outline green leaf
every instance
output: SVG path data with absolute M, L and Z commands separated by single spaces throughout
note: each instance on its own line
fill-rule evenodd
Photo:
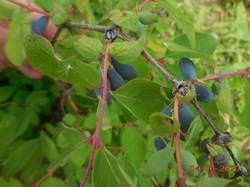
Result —
M 167 169 L 170 162 L 172 162 L 174 159 L 174 151 L 173 149 L 169 147 L 165 147 L 164 149 L 158 151 L 151 155 L 151 156 L 146 163 L 142 169 L 142 173 L 146 176 L 150 177 L 154 176 L 158 174 L 162 171 Z
M 244 127 L 250 128 L 249 118 L 250 112 L 249 113 L 250 101 L 250 84 L 246 79 L 245 81 L 245 94 L 244 92 L 245 97 L 244 95 L 245 101 L 245 106 L 243 110 L 242 115 L 241 113 L 239 120 L 240 118 L 241 125 L 246 126 Z
M 151 81 L 144 79 L 135 79 L 131 81 L 130 81 L 125 85 L 117 90 L 115 92 L 114 96 L 120 104 L 121 104 L 127 109 L 136 117 L 144 121 L 148 121 L 148 119 L 151 114 L 151 113 L 158 112 L 162 109 L 164 104 L 164 100 L 162 96 L 161 95 L 160 89 L 160 85 L 157 84 Z M 144 107 L 146 106 L 151 106 L 149 107 Z
M 13 178 L 11 178 L 7 180 L 3 179 L 5 178 L 0 177 L 0 186 L 3 187 L 23 187 L 22 183 L 17 180 Z
M 7 1 L 0 1 L 0 19 L 11 19 L 13 14 L 16 9 L 16 7 L 11 3 Z
M 46 10 L 50 12 L 53 10 L 53 6 L 54 0 L 45 0 L 47 1 L 41 0 L 36 0 L 36 3 Z
M 71 114 L 67 114 L 63 116 L 63 122 L 66 123 L 66 124 L 71 126 L 75 124 L 76 120 L 76 119 L 75 115 Z
M 65 182 L 58 178 L 52 177 L 50 177 L 48 178 L 39 185 L 41 187 L 67 187 L 69 186 L 65 184 Z
M 135 13 L 127 11 L 126 12 L 122 12 L 119 10 L 112 10 L 110 14 L 110 20 L 115 24 L 122 27 L 122 28 L 127 29 L 134 32 L 138 32 L 139 28 L 139 21 L 138 17 Z
M 9 86 L 4 86 L 0 87 L 0 103 L 4 102 L 6 100 L 10 97 L 11 97 L 11 96 L 14 92 L 15 91 L 15 87 Z
M 46 158 L 50 161 L 54 161 L 58 156 L 58 151 L 55 144 L 47 134 L 43 131 L 40 132 L 41 149 Z
M 30 15 L 25 12 L 21 11 L 19 11 L 15 14 L 13 14 L 12 22 L 11 23 L 9 29 L 8 36 L 8 40 L 6 44 L 4 49 L 6 54 L 8 58 L 13 64 L 17 65 L 21 65 L 26 57 L 24 49 L 24 45 L 25 37 L 26 36 L 31 32 L 31 27 L 30 22 L 31 24 Z
M 200 58 L 212 60 L 211 56 L 215 50 L 217 45 L 217 42 L 214 37 L 210 34 L 197 32 L 196 34 L 196 38 L 194 47 L 192 48 L 190 43 L 186 35 L 180 35 L 173 39 L 168 43 L 168 49 L 165 54 L 169 57 L 180 58 L 186 56 L 196 58 Z
M 231 180 L 220 178 L 214 178 L 216 177 L 210 178 L 211 177 L 207 178 L 209 177 L 204 177 L 200 178 L 200 179 L 196 185 L 198 187 L 212 187 L 210 186 L 218 187 L 216 186 L 221 187 L 223 187 L 230 183 L 231 181 Z
M 151 127 L 153 135 L 159 135 L 163 137 L 168 137 L 170 135 L 174 135 L 172 134 L 176 133 L 179 128 L 179 127 L 178 123 L 174 123 L 173 119 L 161 113 L 154 113 L 150 115 L 149 119 L 149 123 Z
M 93 38 L 85 36 L 79 40 L 75 42 L 75 47 L 77 51 L 83 60 L 87 62 L 97 62 L 100 54 L 104 51 L 103 46 L 100 40 Z
M 57 159 L 53 162 L 52 162 L 48 168 L 48 171 L 53 170 L 58 167 L 61 166 L 62 166 L 70 159 L 72 155 L 84 146 L 82 140 L 81 141 L 72 146 L 71 146 L 66 149 L 61 153 L 59 155 Z
M 86 87 L 91 88 L 95 88 L 99 83 L 99 74 L 94 64 L 88 64 L 84 63 L 77 59 L 73 57 L 65 60 L 61 60 L 55 53 L 52 46 L 49 41 L 42 37 L 37 35 L 30 35 L 26 38 L 25 45 L 25 50 L 29 60 L 32 65 L 38 70 L 53 78 L 61 80 L 67 83 L 84 85 Z
M 237 5 L 236 12 L 237 17 L 235 22 L 234 24 L 235 30 L 236 28 L 236 33 L 238 37 L 239 38 L 246 41 L 250 41 L 250 31 L 248 23 L 248 18 L 246 9 L 243 2 L 239 2 Z
M 231 88 L 228 82 L 228 81 L 225 80 L 221 85 L 221 90 L 219 94 L 216 99 L 216 104 L 219 111 L 222 115 L 226 114 L 231 115 L 233 115 L 233 111 L 234 107 L 233 100 L 231 92 Z
M 124 149 L 125 155 L 131 162 L 135 167 L 136 168 L 140 168 L 140 167 L 144 161 L 146 149 L 144 139 L 142 134 L 138 129 L 134 128 L 125 128 L 122 134 L 121 140 L 122 144 L 122 146 Z
M 178 9 L 176 4 L 174 1 L 170 0 L 159 1 L 159 7 L 163 7 L 166 8 L 167 11 L 170 16 L 177 24 L 183 31 L 187 36 L 190 43 L 193 49 L 195 46 L 195 40 L 196 40 L 195 36 L 195 32 L 192 21 L 191 21 L 189 17 L 182 13 L 182 11 Z
M 93 181 L 93 187 L 135 187 L 135 186 L 129 177 L 119 165 L 117 160 L 116 159 L 109 151 L 104 148 L 105 149 L 100 149 L 96 156 L 95 163 L 94 162 Z
M 38 151 L 39 151 L 40 147 L 39 140 L 37 139 L 32 139 L 34 140 L 26 141 L 24 142 L 17 147 L 11 154 L 7 160 L 3 168 L 3 173 L 8 176 L 13 176 L 15 175 L 23 169 L 32 158 L 34 154 Z
M 190 149 L 199 141 L 200 135 L 201 133 L 204 129 L 204 127 L 200 117 L 198 115 L 192 122 L 189 128 L 187 137 L 185 143 L 185 148 L 189 150 Z
M 192 175 L 196 175 L 198 171 L 196 168 L 198 167 L 198 165 L 196 159 L 192 153 L 186 150 L 183 150 L 182 148 L 181 153 L 181 160 L 183 168 L 183 170 Z M 195 169 L 192 169 L 193 168 Z
M 145 43 L 145 39 L 146 38 L 142 37 L 139 39 L 134 41 L 126 42 L 116 42 L 112 43 L 111 48 L 111 54 L 115 59 L 121 63 L 130 63 L 136 60 L 139 56 L 140 55 Z

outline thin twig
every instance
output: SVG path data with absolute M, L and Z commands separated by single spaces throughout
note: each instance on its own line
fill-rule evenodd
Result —
M 134 10 L 137 12 L 142 10 L 146 4 L 147 4 L 153 0 L 145 0 L 140 4 L 139 4 L 137 8 Z
M 8 1 L 19 6 L 31 12 L 36 12 L 42 14 L 46 16 L 51 17 L 53 16 L 53 14 L 45 11 L 40 8 L 33 6 L 29 3 L 28 4 L 24 4 L 18 1 L 14 0 L 10 0 Z
M 44 175 L 33 185 L 31 186 L 34 187 L 39 187 L 43 181 L 47 179 L 48 177 L 53 176 L 53 172 L 54 173 L 56 168 L 53 169 Z
M 89 24 L 81 23 L 72 22 L 68 22 L 67 24 L 66 22 L 66 26 L 69 28 L 73 28 L 84 29 L 91 30 L 104 33 L 108 30 L 112 28 L 113 27 L 109 27 L 100 25 Z
M 250 67 L 249 67 L 244 70 L 233 72 L 224 73 L 220 74 L 216 74 L 210 75 L 201 79 L 201 81 L 205 82 L 208 81 L 212 80 L 216 80 L 227 77 L 237 76 L 241 76 L 246 77 L 250 75 Z
M 191 102 L 193 105 L 199 112 L 203 117 L 203 118 L 207 120 L 209 124 L 215 133 L 216 134 L 218 135 L 221 134 L 220 130 L 218 129 L 216 125 L 213 121 L 208 115 L 198 104 L 195 100 L 192 100 Z
M 92 146 L 90 157 L 86 171 L 84 176 L 80 185 L 80 187 L 85 187 L 87 181 L 91 171 L 93 165 L 95 153 L 97 148 L 101 146 L 100 134 L 102 126 L 103 119 L 105 110 L 107 93 L 107 76 L 108 68 L 110 60 L 110 49 L 111 41 L 108 41 L 106 47 L 105 55 L 104 60 L 103 77 L 102 86 L 102 90 L 101 105 L 99 113 L 95 131 L 93 135 L 92 135 L 90 139 L 90 144 L 91 142 Z

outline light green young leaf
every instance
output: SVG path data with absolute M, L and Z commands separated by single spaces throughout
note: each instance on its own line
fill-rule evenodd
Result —
M 192 48 L 190 43 L 186 35 L 180 35 L 173 39 L 168 43 L 168 49 L 166 52 L 167 57 L 181 58 L 185 56 L 197 58 L 200 58 L 212 60 L 211 56 L 216 48 L 217 44 L 217 42 L 213 36 L 207 33 L 203 33 L 197 32 L 196 34 L 196 38 L 194 48 Z
M 125 155 L 128 159 L 132 163 L 135 168 L 140 168 L 142 164 L 144 161 L 146 149 L 144 139 L 142 134 L 138 129 L 134 128 L 125 128 L 122 134 L 121 140 L 122 144 L 122 146 L 124 149 Z
M 249 117 L 250 113 L 249 109 L 250 105 L 250 84 L 246 79 L 245 81 L 245 94 L 244 92 L 245 98 L 245 106 L 243 111 L 242 114 L 241 113 L 239 120 L 240 118 L 241 125 L 246 126 L 244 127 L 250 128 Z
M 25 41 L 25 50 L 29 60 L 32 65 L 38 70 L 53 78 L 61 80 L 68 83 L 75 84 L 81 84 L 88 88 L 95 88 L 99 83 L 99 74 L 98 70 L 94 66 L 94 64 L 87 64 L 82 62 L 76 58 L 72 57 L 65 60 L 63 60 L 56 56 L 52 46 L 49 41 L 42 37 L 37 35 L 29 35 Z
M 195 40 L 196 40 L 195 36 L 195 32 L 192 21 L 189 18 L 189 17 L 182 13 L 181 10 L 178 9 L 175 2 L 171 0 L 170 0 L 159 1 L 159 5 L 162 9 L 162 7 L 166 8 L 167 11 L 170 16 L 171 17 L 172 17 L 179 27 L 182 28 L 183 32 L 187 35 L 189 41 L 193 49 L 195 46 Z
M 134 61 L 138 58 L 141 53 L 141 52 L 144 47 L 145 42 L 145 38 L 143 37 L 142 37 L 139 39 L 134 41 L 126 42 L 116 42 L 112 43 L 111 48 L 111 54 L 115 59 L 119 61 L 119 63 L 126 63 L 124 64 L 130 63 Z
M 11 2 L 5 1 L 1 0 L 3 1 L 0 1 L 0 19 L 11 19 L 13 14 L 14 14 L 15 10 L 17 9 Z
M 104 51 L 103 46 L 100 40 L 93 38 L 85 36 L 79 40 L 75 42 L 75 46 L 76 50 L 79 54 L 83 60 L 83 61 L 90 62 L 97 62 L 100 54 Z
M 236 20 L 234 24 L 236 31 L 237 36 L 241 39 L 243 40 L 250 41 L 250 31 L 248 23 L 248 18 L 247 14 L 246 9 L 243 2 L 239 2 L 237 5 L 236 12 L 237 17 Z
M 149 119 L 149 123 L 151 127 L 152 133 L 155 135 L 159 135 L 163 137 L 167 137 L 171 135 L 172 135 L 178 131 L 179 127 L 178 123 L 174 123 L 173 119 L 170 118 L 162 113 L 158 112 L 159 113 L 154 113 L 150 115 Z
M 169 163 L 174 160 L 174 151 L 173 149 L 169 147 L 165 147 L 164 149 L 158 151 L 151 155 L 151 156 L 142 169 L 142 173 L 146 176 L 151 177 L 158 174 L 162 171 L 168 168 Z
M 200 133 L 203 131 L 204 127 L 202 123 L 201 119 L 198 115 L 192 122 L 189 128 L 187 137 L 185 143 L 185 148 L 189 150 L 190 149 L 198 142 L 200 137 Z
M 107 150 L 104 148 L 105 149 L 100 149 L 96 156 L 93 173 L 93 187 L 135 187 L 135 185 L 129 177 L 120 166 L 118 162 L 114 156 Z
M 115 99 L 134 115 L 134 116 L 143 121 L 148 121 L 148 119 L 151 114 L 151 113 L 158 112 L 162 109 L 164 104 L 164 100 L 161 94 L 160 89 L 160 85 L 157 84 L 151 81 L 144 79 L 135 79 L 131 81 L 130 81 L 125 85 L 115 91 L 114 95 Z M 151 106 L 149 107 L 144 107 L 146 106 Z
M 6 44 L 4 49 L 6 54 L 8 58 L 13 64 L 17 65 L 21 65 L 26 57 L 24 49 L 24 44 L 25 38 L 31 31 L 31 20 L 30 15 L 23 11 L 19 11 L 13 15 L 12 21 L 9 28 L 8 36 L 8 40 Z
M 126 11 L 127 12 L 122 12 L 119 10 L 112 10 L 110 14 L 110 20 L 115 24 L 122 27 L 123 28 L 127 29 L 134 32 L 138 32 L 139 28 L 139 19 L 137 15 L 135 13 Z
M 218 109 L 221 114 L 224 114 L 233 115 L 233 108 L 234 110 L 233 100 L 231 92 L 231 88 L 228 82 L 228 81 L 225 80 L 221 85 L 221 90 L 217 98 L 216 99 L 216 104 Z

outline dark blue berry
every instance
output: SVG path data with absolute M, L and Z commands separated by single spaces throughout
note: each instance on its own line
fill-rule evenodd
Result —
M 117 71 L 113 68 L 111 69 L 109 69 L 108 72 L 108 79 L 110 83 L 111 89 L 111 90 L 115 90 L 122 86 L 124 84 L 124 80 Z
M 187 133 L 189 127 L 192 122 L 195 118 L 194 114 L 193 113 L 190 108 L 186 105 L 183 104 L 180 108 L 179 113 L 180 128 L 183 133 Z
M 168 116 L 172 116 L 172 111 L 170 110 L 172 110 L 170 106 L 168 105 L 164 107 L 161 112 L 167 115 Z
M 190 125 L 194 119 L 195 117 L 190 108 L 184 104 L 180 107 L 179 112 L 180 128 L 183 133 L 186 133 Z M 171 107 L 169 105 L 165 106 L 162 110 L 162 113 L 166 114 L 166 115 L 171 117 L 172 115 Z
M 164 141 L 161 137 L 158 136 L 154 138 L 154 144 L 158 151 L 159 150 L 164 149 L 166 147 L 166 143 Z
M 213 157 L 214 166 L 217 168 L 225 166 L 223 167 L 225 167 L 229 165 L 229 160 L 227 156 L 228 155 L 222 154 L 214 156 Z
M 111 63 L 116 70 L 123 78 L 127 80 L 131 80 L 137 77 L 137 73 L 135 69 L 132 65 L 128 64 L 122 64 L 117 61 L 117 60 L 112 57 L 111 58 Z
M 182 73 L 185 79 L 185 80 L 189 80 L 194 78 L 198 75 L 196 75 L 196 71 L 195 67 L 193 63 L 190 59 L 186 58 L 182 58 L 180 61 L 179 66 Z
M 38 34 L 40 35 L 44 32 L 47 25 L 49 21 L 49 17 L 45 16 L 43 16 L 35 20 L 33 20 L 31 26 L 32 24 L 32 33 L 34 34 Z
M 200 101 L 209 103 L 209 102 L 213 101 L 214 97 L 213 93 L 206 88 L 206 87 L 199 85 L 195 85 L 197 100 Z

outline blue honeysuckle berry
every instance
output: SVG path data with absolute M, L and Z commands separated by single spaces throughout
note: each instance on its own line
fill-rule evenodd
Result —
M 163 139 L 159 136 L 158 136 L 154 138 L 154 144 L 158 151 L 159 150 L 164 149 L 166 146 L 166 144 Z
M 213 156 L 213 159 L 214 165 L 217 169 L 218 168 L 222 166 L 228 166 L 229 165 L 229 161 L 228 156 L 224 154 L 220 154 L 220 155 Z
M 111 89 L 111 90 L 115 90 L 122 86 L 123 84 L 124 86 L 124 80 L 117 71 L 113 68 L 109 69 L 108 70 L 108 79 L 110 83 Z
M 179 116 L 180 124 L 180 128 L 183 133 L 186 133 L 187 132 L 190 125 L 191 124 L 195 117 L 193 113 L 189 107 L 187 105 L 183 104 L 182 105 L 179 110 Z M 172 108 L 168 105 L 164 107 L 161 112 L 171 117 L 172 115 Z
M 186 105 L 183 104 L 180 108 L 179 113 L 180 126 L 181 130 L 183 133 L 187 133 L 187 132 L 189 128 L 189 127 L 194 119 L 195 119 L 195 117 L 193 113 L 190 108 Z
M 137 77 L 137 73 L 134 67 L 130 64 L 122 64 L 117 61 L 117 60 L 112 57 L 111 58 L 111 63 L 115 69 L 123 78 L 123 79 L 127 80 L 131 80 Z
M 196 75 L 196 70 L 194 65 L 192 61 L 189 59 L 185 57 L 184 59 L 183 57 L 180 61 L 179 66 L 181 71 L 183 75 L 185 80 L 189 80 L 194 78 L 198 75 Z
M 208 103 L 212 101 L 213 101 L 214 97 L 214 94 L 209 90 L 205 87 L 200 85 L 195 85 L 197 100 L 200 101 Z
M 47 24 L 48 26 L 49 18 L 48 16 L 43 16 L 35 20 L 33 20 L 31 26 L 32 24 L 32 32 L 33 34 L 37 34 L 42 35 L 42 33 L 45 31 Z

